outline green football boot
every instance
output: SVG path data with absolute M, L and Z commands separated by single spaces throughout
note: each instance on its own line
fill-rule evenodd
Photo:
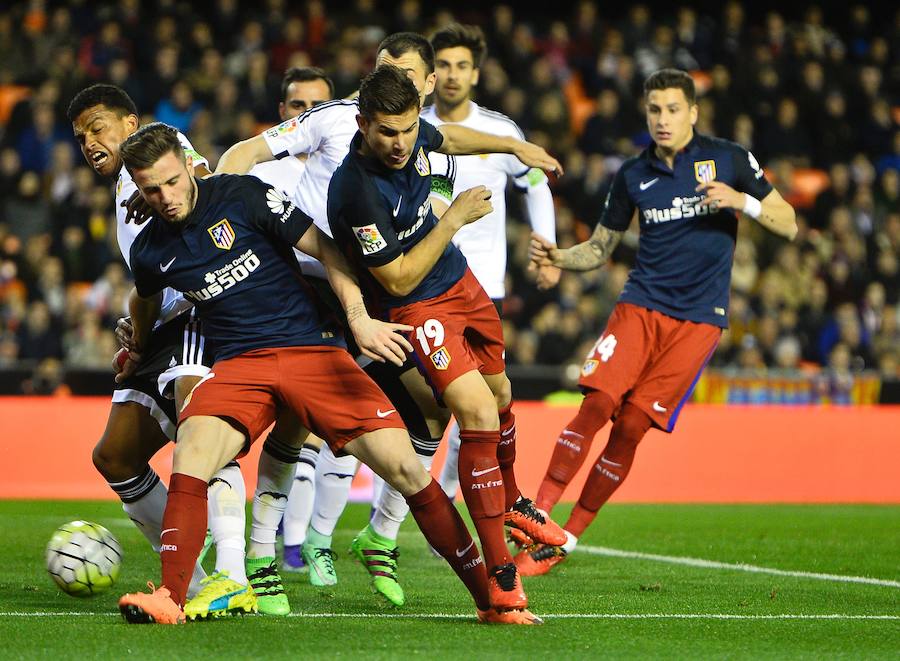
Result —
M 372 530 L 370 526 L 366 526 L 353 540 L 350 547 L 350 552 L 361 562 L 368 572 L 371 578 L 371 585 L 374 592 L 382 596 L 391 604 L 396 607 L 402 607 L 405 603 L 405 596 L 397 577 L 397 563 L 399 552 L 395 542 L 379 535 Z
M 288 599 L 285 593 L 282 581 L 277 569 L 274 557 L 263 557 L 254 559 L 247 558 L 246 565 L 248 579 L 257 599 L 260 613 L 268 615 L 286 615 L 290 613 L 290 607 Z
M 310 543 L 306 542 L 301 546 L 301 552 L 304 563 L 309 567 L 309 579 L 312 586 L 319 587 L 328 587 L 336 585 L 337 581 L 337 577 L 334 566 L 335 557 L 331 548 L 314 546 Z

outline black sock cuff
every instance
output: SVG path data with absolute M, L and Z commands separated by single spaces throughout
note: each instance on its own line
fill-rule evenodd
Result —
M 302 448 L 290 445 L 278 439 L 270 432 L 263 446 L 263 450 L 274 458 L 285 463 L 297 463 Z
M 160 481 L 158 474 L 148 465 L 138 476 L 122 482 L 109 482 L 109 486 L 114 490 L 123 503 L 132 503 L 138 501 L 154 489 Z

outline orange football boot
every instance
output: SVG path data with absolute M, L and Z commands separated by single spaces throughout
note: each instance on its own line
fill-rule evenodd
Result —
M 148 582 L 150 593 L 139 592 L 126 594 L 119 599 L 119 608 L 126 621 L 133 624 L 145 624 L 149 623 L 168 624 L 181 624 L 185 622 L 185 615 L 183 610 L 171 597 L 170 591 L 165 587 L 156 588 L 152 582 Z
M 565 533 L 561 527 L 551 519 L 547 513 L 538 509 L 530 499 L 520 497 L 513 507 L 504 514 L 505 525 L 521 530 L 536 543 L 548 544 L 558 546 L 564 544 L 567 540 Z
M 514 557 L 514 562 L 521 575 L 526 576 L 536 576 L 546 574 L 556 565 L 563 561 L 568 554 L 565 550 L 558 546 L 541 544 L 530 550 L 525 550 L 521 552 Z

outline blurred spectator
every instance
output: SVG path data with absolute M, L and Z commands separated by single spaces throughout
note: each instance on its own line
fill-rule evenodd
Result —
M 452 18 L 481 23 L 489 37 L 489 53 L 481 68 L 477 99 L 518 121 L 529 138 L 549 148 L 566 165 L 567 175 L 553 183 L 559 246 L 585 240 L 600 216 L 611 181 L 622 163 L 647 145 L 641 85 L 646 74 L 663 65 L 696 70 L 701 111 L 698 130 L 734 140 L 753 151 L 784 196 L 801 200 L 803 166 L 825 169 L 829 184 L 797 218 L 801 231 L 794 245 L 771 241 L 755 224 L 742 218 L 734 257 L 729 332 L 724 335 L 713 364 L 731 368 L 794 370 L 801 362 L 823 365 L 822 397 L 847 398 L 846 376 L 862 365 L 889 375 L 897 372 L 900 281 L 900 133 L 894 108 L 900 103 L 899 13 L 891 23 L 872 7 L 853 5 L 844 17 L 823 6 L 768 11 L 729 0 L 713 15 L 683 4 L 664 11 L 648 4 L 605 5 L 589 0 L 541 10 L 514 3 L 458 6 L 409 0 L 391 5 L 370 0 L 333 4 L 315 0 L 297 5 L 217 0 L 208 6 L 169 2 L 35 3 L 16 0 L 0 11 L 0 85 L 25 84 L 26 95 L 14 97 L 0 137 L 0 363 L 33 354 L 44 313 L 65 341 L 27 383 L 35 391 L 54 390 L 60 363 L 106 367 L 109 324 L 122 312 L 130 281 L 117 253 L 111 192 L 81 163 L 62 112 L 70 97 L 88 83 L 106 79 L 126 89 L 145 114 L 178 126 L 214 164 L 222 150 L 277 121 L 278 77 L 290 63 L 322 65 L 333 77 L 338 97 L 351 94 L 372 65 L 373 48 L 390 30 L 407 29 L 424 32 Z M 638 245 L 637 225 L 631 228 L 604 270 L 565 277 L 555 291 L 535 292 L 527 266 L 528 229 L 510 205 L 507 325 L 510 363 L 577 363 L 604 321 L 625 282 Z M 37 9 L 26 27 L 20 18 L 28 8 Z

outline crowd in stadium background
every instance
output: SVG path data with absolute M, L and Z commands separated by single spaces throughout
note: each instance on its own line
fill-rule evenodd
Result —
M 115 246 L 115 218 L 109 189 L 82 161 L 63 110 L 75 93 L 94 81 L 114 82 L 127 90 L 142 111 L 142 122 L 155 118 L 179 127 L 214 167 L 224 149 L 276 123 L 281 74 L 289 66 L 322 66 L 333 78 L 338 96 L 350 94 L 370 69 L 376 44 L 389 32 L 411 30 L 426 34 L 453 20 L 482 25 L 490 48 L 476 92 L 479 104 L 505 113 L 565 164 L 566 175 L 553 183 L 559 244 L 565 247 L 586 239 L 597 220 L 613 175 L 622 161 L 648 145 L 641 94 L 642 80 L 654 70 L 670 65 L 693 72 L 700 94 L 698 132 L 731 139 L 752 150 L 782 195 L 798 210 L 799 237 L 789 245 L 767 235 L 754 222 L 742 221 L 734 262 L 730 323 L 711 365 L 755 371 L 825 367 L 842 373 L 876 369 L 884 379 L 900 378 L 900 12 L 878 16 L 865 6 L 753 11 L 729 1 L 708 16 L 683 5 L 661 12 L 633 3 L 608 15 L 598 2 L 581 1 L 555 16 L 534 16 L 511 3 L 473 9 L 467 3 L 357 0 L 345 3 L 219 0 L 203 10 L 187 2 L 45 2 L 31 0 L 0 9 L 0 368 L 28 361 L 51 374 L 63 367 L 107 368 L 116 348 L 113 328 L 132 283 Z M 510 209 L 508 294 L 504 308 L 507 360 L 514 365 L 579 363 L 606 322 L 633 261 L 639 233 L 634 225 L 606 268 L 588 273 L 564 273 L 557 289 L 540 293 L 526 270 L 529 229 L 514 203 Z

